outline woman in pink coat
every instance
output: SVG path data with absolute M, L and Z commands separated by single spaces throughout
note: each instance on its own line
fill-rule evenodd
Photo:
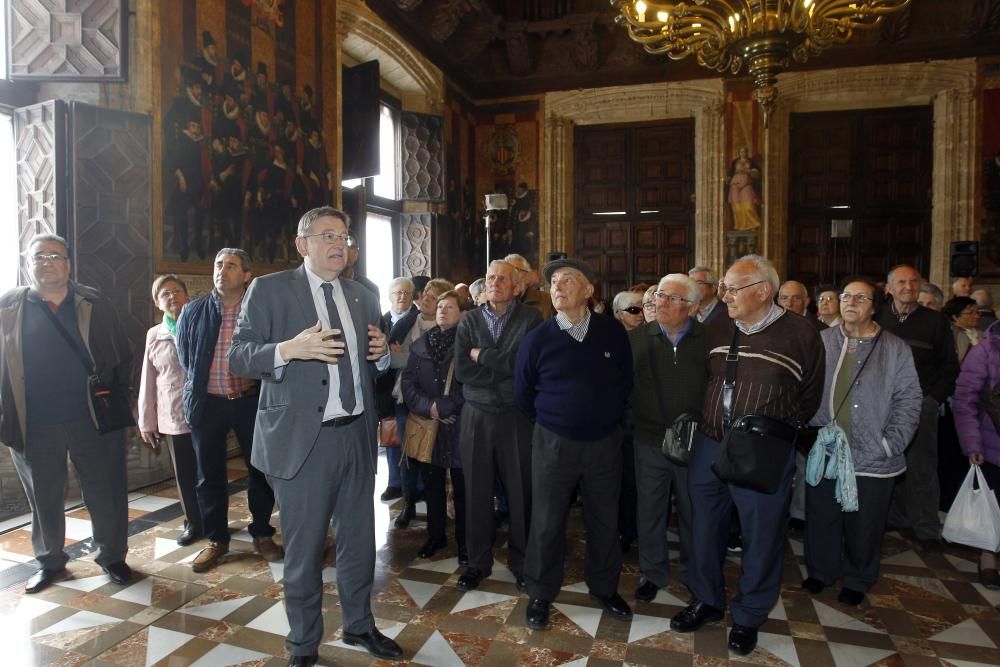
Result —
M 175 338 L 176 322 L 188 298 L 186 284 L 174 274 L 160 275 L 152 285 L 152 295 L 157 306 L 163 313 L 163 321 L 148 330 L 143 358 L 138 406 L 138 426 L 143 440 L 155 451 L 165 439 L 172 461 L 180 500 L 185 518 L 184 530 L 176 542 L 185 547 L 202 537 L 202 523 L 196 495 L 198 471 L 189 427 L 183 418 L 182 396 L 185 374 L 178 361 Z

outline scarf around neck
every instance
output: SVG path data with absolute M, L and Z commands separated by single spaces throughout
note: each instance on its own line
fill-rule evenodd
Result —
M 440 326 L 436 326 L 427 332 L 427 347 L 429 356 L 436 364 L 440 364 L 449 354 L 452 351 L 456 337 L 457 327 L 451 327 L 443 331 Z

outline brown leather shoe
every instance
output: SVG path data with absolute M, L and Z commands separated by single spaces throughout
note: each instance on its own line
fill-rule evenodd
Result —
M 201 573 L 210 570 L 216 566 L 223 556 L 229 552 L 229 543 L 210 542 L 208 546 L 201 551 L 192 563 L 192 570 L 197 573 Z
M 271 537 L 266 537 L 262 538 L 253 538 L 253 542 L 254 550 L 265 560 L 270 562 L 279 561 L 284 558 L 284 552 L 283 548 L 276 544 Z

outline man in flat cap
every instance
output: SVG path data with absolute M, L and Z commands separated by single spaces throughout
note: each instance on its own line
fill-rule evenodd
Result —
M 576 259 L 560 259 L 547 263 L 543 269 L 556 315 L 527 334 L 518 352 L 514 380 L 515 397 L 521 410 L 535 422 L 532 444 L 532 510 L 524 573 L 530 598 L 526 613 L 528 627 L 541 630 L 548 624 L 549 608 L 562 586 L 566 539 L 565 526 L 572 493 L 578 484 L 582 486 L 586 532 L 585 578 L 591 595 L 614 619 L 630 620 L 633 612 L 617 591 L 622 560 L 618 539 L 618 508 L 622 463 L 622 421 L 632 385 L 632 354 L 625 329 L 612 318 L 593 317 L 587 303 L 594 291 L 590 266 Z

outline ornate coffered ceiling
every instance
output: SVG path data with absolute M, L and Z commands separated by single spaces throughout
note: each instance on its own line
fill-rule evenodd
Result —
M 614 22 L 615 13 L 608 0 L 366 0 L 370 7 L 473 98 L 484 99 L 579 88 L 713 77 L 718 75 L 699 66 L 691 59 L 676 61 L 646 54 Z M 1000 0 L 914 0 L 908 10 L 886 22 L 882 29 L 858 36 L 850 45 L 831 50 L 807 64 L 812 69 L 1000 54 Z

